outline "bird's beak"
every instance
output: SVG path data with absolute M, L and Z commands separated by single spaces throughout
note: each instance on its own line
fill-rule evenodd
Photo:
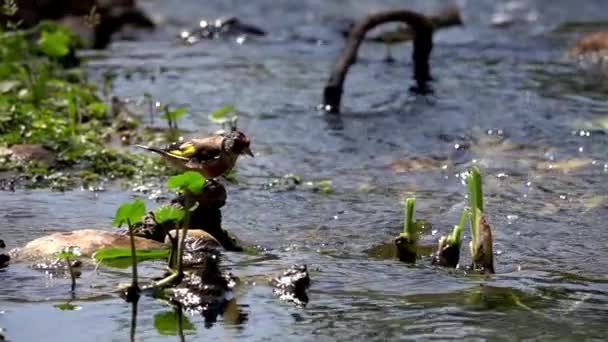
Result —
M 252 157 L 253 159 L 254 155 L 252 151 L 251 151 L 250 147 L 248 147 L 244 149 L 243 152 L 243 153 L 248 155 Z

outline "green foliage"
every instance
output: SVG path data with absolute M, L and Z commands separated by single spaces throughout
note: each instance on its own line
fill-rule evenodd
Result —
M 69 302 L 65 302 L 67 303 L 62 303 L 54 305 L 54 307 L 60 310 L 65 311 L 73 311 L 80 310 L 81 308 L 80 306 L 72 304 Z
M 470 214 L 470 210 L 467 208 L 465 208 L 462 213 L 460 217 L 459 224 L 454 226 L 452 234 L 447 237 L 447 244 L 453 246 L 460 246 L 462 233 L 463 232 L 466 221 Z
M 473 167 L 466 179 L 469 192 L 470 206 L 471 213 L 470 215 L 472 240 L 470 246 L 472 256 L 476 256 L 479 237 L 479 228 L 480 220 L 483 215 L 483 200 L 482 181 L 480 172 L 477 167 Z
M 101 263 L 112 267 L 121 268 L 126 268 L 132 265 L 132 257 L 130 248 L 117 248 L 111 247 L 109 248 L 103 248 L 96 251 L 93 256 L 95 260 Z M 160 260 L 168 258 L 170 251 L 167 249 L 155 249 L 151 250 L 136 250 L 137 261 L 139 262 L 147 260 Z
M 46 31 L 42 31 L 40 39 L 38 41 L 38 45 L 41 51 L 48 56 L 57 58 L 66 56 L 70 50 L 71 39 L 69 35 L 62 31 L 58 30 L 53 32 Z
M 187 109 L 183 107 L 179 107 L 173 110 L 169 110 L 167 109 L 163 115 L 160 117 L 163 119 L 169 120 L 173 122 L 177 121 L 180 118 L 187 112 Z
M 205 179 L 200 173 L 192 171 L 188 171 L 181 174 L 171 177 L 167 182 L 166 186 L 170 189 L 175 189 L 183 191 L 187 191 L 194 194 L 201 192 L 205 184 Z
M 163 174 L 167 169 L 148 155 L 134 154 L 107 147 L 107 137 L 114 133 L 112 126 L 114 119 L 105 103 L 97 95 L 95 86 L 84 81 L 83 73 L 75 69 L 67 70 L 59 63 L 67 49 L 81 44 L 74 33 L 56 23 L 45 21 L 34 28 L 23 31 L 0 32 L 0 99 L 0 147 L 10 147 L 16 144 L 40 144 L 51 153 L 55 162 L 42 169 L 33 167 L 29 163 L 9 158 L 0 158 L 0 170 L 13 170 L 29 176 L 33 186 L 52 186 L 56 181 L 47 178 L 50 173 L 63 173 L 67 186 L 76 186 L 79 172 L 68 172 L 86 169 L 105 178 L 144 177 Z
M 161 224 L 166 222 L 175 221 L 179 222 L 184 218 L 185 214 L 185 210 L 179 208 L 171 205 L 161 206 L 157 208 L 154 212 L 154 219 L 157 224 Z
M 222 124 L 226 123 L 232 120 L 232 117 L 235 117 L 235 115 L 229 117 L 228 114 L 236 112 L 235 111 L 235 107 L 232 105 L 227 105 L 225 106 L 220 108 L 216 110 L 209 115 L 209 118 L 212 122 Z
M 403 231 L 402 235 L 406 236 L 410 239 L 416 241 L 418 233 L 417 227 L 414 223 L 413 217 L 414 213 L 414 207 L 416 200 L 415 198 L 407 198 L 404 203 L 405 207 L 405 215 L 404 222 Z
M 137 199 L 132 202 L 123 203 L 117 210 L 112 225 L 119 227 L 126 223 L 130 226 L 134 225 L 141 222 L 143 217 L 146 212 L 145 204 L 142 199 Z
M 179 320 L 180 318 L 176 312 L 172 311 L 168 311 L 164 312 L 159 312 L 154 315 L 154 326 L 158 333 L 162 335 L 174 336 L 178 335 Z M 181 315 L 181 323 L 182 331 L 196 331 L 195 327 L 189 320 L 185 315 Z

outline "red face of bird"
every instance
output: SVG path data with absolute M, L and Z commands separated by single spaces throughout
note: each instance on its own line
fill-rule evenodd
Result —
M 242 132 L 237 130 L 231 133 L 235 134 L 233 147 L 235 152 L 239 154 L 246 154 L 252 157 L 254 157 L 254 155 L 250 148 L 250 142 L 249 138 Z

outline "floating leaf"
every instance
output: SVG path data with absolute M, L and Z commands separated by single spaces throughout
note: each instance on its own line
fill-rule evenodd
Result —
M 119 227 L 126 223 L 133 225 L 142 221 L 142 218 L 145 214 L 145 203 L 140 199 L 136 199 L 135 201 L 122 204 L 117 210 L 113 223 L 113 225 Z
M 106 265 L 118 268 L 128 268 L 132 263 L 131 251 L 130 248 L 117 248 L 111 247 L 109 248 L 103 248 L 96 251 L 93 256 L 95 260 Z M 137 261 L 139 262 L 147 260 L 152 260 L 167 259 L 170 253 L 170 249 L 153 249 L 151 250 L 136 250 Z
M 209 119 L 213 122 L 222 124 L 227 122 L 230 118 L 227 118 L 227 114 L 235 112 L 235 107 L 232 105 L 227 105 L 223 107 L 220 107 L 222 108 L 216 110 L 209 115 Z
M 161 224 L 170 221 L 181 221 L 185 215 L 185 210 L 181 209 L 174 206 L 162 206 L 157 208 L 154 212 L 154 218 L 156 223 Z
M 158 333 L 162 335 L 176 336 L 178 333 L 178 314 L 174 311 L 168 311 L 164 312 L 160 312 L 154 315 L 154 326 Z M 195 327 L 189 320 L 186 316 L 182 315 L 181 320 L 182 331 L 196 331 Z
M 60 30 L 58 30 L 53 32 L 43 31 L 39 40 L 38 45 L 41 51 L 45 54 L 50 57 L 62 57 L 66 56 L 69 52 L 71 37 L 67 34 Z
M 192 193 L 200 193 L 205 185 L 205 179 L 200 173 L 192 171 L 187 171 L 187 172 L 171 177 L 167 182 L 167 187 L 171 189 L 187 190 Z
M 66 303 L 62 303 L 54 305 L 54 307 L 63 311 L 74 311 L 79 310 L 83 307 L 76 305 L 72 304 L 68 302 Z

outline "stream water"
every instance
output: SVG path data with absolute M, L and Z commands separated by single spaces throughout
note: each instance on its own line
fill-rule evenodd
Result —
M 341 117 L 329 117 L 316 110 L 330 69 L 344 42 L 339 33 L 341 19 L 356 18 L 374 10 L 403 7 L 434 13 L 450 4 L 445 1 L 317 1 L 185 1 L 141 0 L 141 5 L 161 22 L 156 32 L 143 35 L 136 41 L 118 41 L 102 53 L 91 53 L 86 69 L 95 81 L 107 70 L 117 74 L 112 93 L 138 101 L 146 91 L 163 103 L 187 106 L 188 113 L 179 126 L 206 133 L 216 129 L 207 114 L 228 103 L 239 110 L 239 127 L 252 137 L 255 159 L 243 158 L 238 161 L 238 185 L 228 185 L 228 202 L 223 211 L 225 227 L 245 241 L 265 247 L 274 257 L 263 258 L 227 253 L 223 264 L 238 276 L 255 280 L 237 291 L 237 304 L 248 319 L 241 323 L 220 317 L 216 323 L 204 325 L 202 316 L 188 316 L 195 329 L 186 331 L 186 341 L 204 338 L 226 340 L 392 340 L 464 338 L 472 340 L 604 340 L 608 331 L 608 238 L 604 224 L 608 221 L 608 135 L 602 129 L 586 129 L 584 123 L 607 115 L 606 85 L 565 58 L 565 51 L 583 31 L 557 31 L 562 23 L 607 19 L 608 1 L 458 1 L 466 25 L 437 32 L 432 56 L 433 96 L 417 97 L 407 92 L 411 79 L 410 43 L 392 48 L 397 64 L 384 63 L 384 45 L 365 43 L 347 80 Z M 102 269 L 82 274 L 74 303 L 81 309 L 62 312 L 53 306 L 69 299 L 69 279 L 49 276 L 19 263 L 0 272 L 0 326 L 10 341 L 128 341 L 131 307 L 109 291 L 129 279 L 129 270 Z M 430 267 L 426 256 L 415 266 L 368 256 L 368 249 L 389 240 L 399 232 L 403 216 L 402 196 L 417 195 L 416 217 L 430 220 L 434 228 L 423 235 L 422 243 L 431 245 L 455 224 L 466 200 L 460 174 L 476 163 L 483 171 L 487 213 L 494 230 L 496 276 L 482 277 Z M 117 205 L 137 194 L 111 185 L 105 192 L 25 190 L 0 193 L 0 234 L 10 249 L 52 232 L 94 227 L 108 230 Z M 193 27 L 201 17 L 235 15 L 243 21 L 263 27 L 270 35 L 237 44 L 234 39 L 202 42 L 184 47 L 173 38 L 181 29 Z M 311 275 L 310 302 L 304 309 L 279 301 L 263 280 L 296 263 L 307 263 Z M 144 296 L 139 305 L 137 340 L 150 341 L 168 339 L 153 327 L 155 315 L 172 310 L 165 304 Z M 302 186 L 287 190 L 266 186 L 274 178 L 290 173 L 300 175 L 304 181 L 332 180 L 333 194 L 323 194 Z M 493 15 L 516 13 L 515 24 L 505 28 L 492 27 Z M 163 264 L 144 262 L 143 277 L 158 276 Z M 462 263 L 469 262 L 464 246 Z

